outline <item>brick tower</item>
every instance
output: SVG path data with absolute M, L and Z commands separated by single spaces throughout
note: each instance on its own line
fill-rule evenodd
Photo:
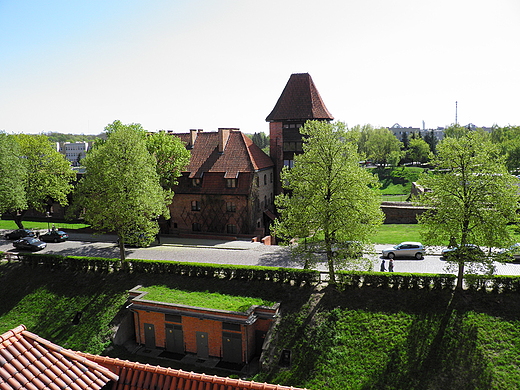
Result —
M 267 116 L 266 121 L 269 122 L 270 138 L 270 155 L 274 163 L 275 183 L 274 190 L 276 195 L 282 192 L 280 177 L 280 173 L 283 166 L 287 166 L 292 167 L 294 160 L 294 155 L 302 152 L 302 136 L 299 131 L 300 127 L 308 120 L 319 120 L 330 121 L 334 119 L 324 104 L 318 91 L 311 77 L 308 73 L 300 73 L 298 74 L 292 74 L 277 102 L 271 113 Z

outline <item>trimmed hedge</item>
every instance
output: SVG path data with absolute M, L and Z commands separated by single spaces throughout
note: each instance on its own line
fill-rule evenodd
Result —
M 382 288 L 405 289 L 433 289 L 437 290 L 444 289 L 453 289 L 456 281 L 456 276 L 451 274 L 420 274 L 387 272 L 389 273 L 375 272 L 349 271 L 340 271 L 336 273 L 338 283 L 344 287 L 357 288 L 366 286 Z
M 228 280 L 259 281 L 266 281 L 301 286 L 314 284 L 320 281 L 320 271 L 302 269 L 236 265 L 228 265 L 167 261 L 132 259 L 123 263 L 118 259 L 111 259 L 94 257 L 64 256 L 49 254 L 42 254 L 22 253 L 19 260 L 27 266 L 34 267 L 40 266 L 55 269 L 65 269 L 80 272 L 94 272 L 103 273 L 116 272 L 170 274 L 204 278 L 215 278 Z

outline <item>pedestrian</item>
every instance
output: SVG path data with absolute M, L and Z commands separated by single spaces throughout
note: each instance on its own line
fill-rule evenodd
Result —
M 389 262 L 389 272 L 394 272 L 394 266 L 393 259 L 390 259 Z
M 36 231 L 36 238 L 39 239 L 40 237 L 40 232 L 38 231 Z
M 381 263 L 380 270 L 382 272 L 386 272 L 385 264 L 385 260 L 383 259 Z

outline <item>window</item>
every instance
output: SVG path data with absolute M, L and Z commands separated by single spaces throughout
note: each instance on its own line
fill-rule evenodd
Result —
M 284 160 L 284 166 L 289 168 L 293 168 L 294 166 L 294 160 Z
M 236 210 L 236 204 L 233 202 L 227 202 L 226 205 L 226 211 L 229 212 L 235 212 Z
M 237 229 L 236 225 L 232 224 L 228 224 L 226 228 L 227 229 L 227 233 L 230 234 L 235 234 L 237 233 Z
M 202 183 L 202 179 L 198 178 L 193 178 L 192 180 L 191 178 L 191 183 L 193 187 L 201 187 Z
M 181 317 L 181 315 L 173 314 L 165 314 L 165 321 L 169 322 L 173 322 L 180 323 L 182 322 Z
M 255 182 L 257 187 L 259 186 L 259 178 L 257 175 L 255 178 Z
M 273 183 L 273 172 L 271 172 L 270 175 L 270 183 Z
M 191 210 L 194 211 L 200 211 L 200 205 L 199 201 L 193 200 L 191 203 Z
M 268 175 L 264 174 L 264 185 L 267 185 L 267 176 Z
M 226 187 L 229 188 L 236 188 L 237 184 L 237 179 L 233 178 L 229 179 L 226 179 Z
M 222 325 L 223 330 L 236 331 L 241 331 L 241 326 L 240 324 L 236 324 L 232 323 L 223 322 Z
M 200 232 L 201 230 L 201 224 L 199 223 L 193 223 L 192 226 L 192 231 L 196 232 Z

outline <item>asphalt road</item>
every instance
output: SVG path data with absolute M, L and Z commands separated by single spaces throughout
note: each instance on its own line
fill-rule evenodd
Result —
M 279 246 L 269 246 L 244 240 L 229 241 L 215 240 L 202 240 L 162 236 L 160 244 L 156 242 L 147 248 L 127 248 L 127 258 L 133 259 L 173 260 L 178 261 L 209 263 L 253 265 L 284 267 L 301 267 L 300 263 L 292 259 L 288 248 Z M 115 245 L 116 237 L 109 235 L 95 235 L 74 233 L 70 232 L 70 240 L 62 243 L 48 243 L 46 248 L 38 253 L 54 253 L 64 255 L 93 256 L 98 257 L 119 258 L 119 248 Z M 456 273 L 455 269 L 447 270 L 447 263 L 439 256 L 440 248 L 430 248 L 426 256 L 422 260 L 408 259 L 394 259 L 394 272 L 435 273 Z M 520 275 L 520 264 L 496 264 L 496 274 L 507 275 Z M 375 245 L 375 253 L 364 255 L 372 260 L 375 272 L 379 270 L 381 259 L 381 250 L 390 245 Z M 4 239 L 4 232 L 0 232 L 0 251 L 16 252 L 11 241 Z M 326 271 L 326 263 L 321 263 L 318 269 Z M 386 264 L 388 269 L 388 260 Z

